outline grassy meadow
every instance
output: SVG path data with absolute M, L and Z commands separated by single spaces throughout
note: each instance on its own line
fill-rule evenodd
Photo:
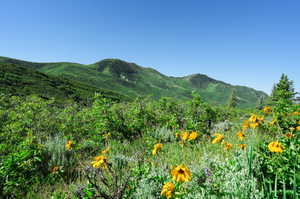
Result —
M 21 97 L 0 95 L 0 151 L 1 155 L 0 166 L 0 188 L 1 198 L 52 198 L 56 199 L 69 198 L 91 199 L 96 198 L 110 199 L 121 198 L 160 198 L 164 199 L 189 198 L 299 198 L 300 188 L 300 106 L 282 101 L 269 106 L 246 110 L 229 107 L 212 106 L 201 100 L 200 96 L 194 95 L 193 99 L 185 101 L 177 101 L 171 98 L 162 98 L 158 100 L 139 98 L 133 101 L 119 102 L 113 101 L 100 95 L 95 95 L 91 106 L 84 106 L 71 101 L 63 106 L 55 104 L 55 100 L 47 100 L 34 96 Z

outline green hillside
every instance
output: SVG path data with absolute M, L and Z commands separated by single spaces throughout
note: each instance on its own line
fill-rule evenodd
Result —
M 3 57 L 0 57 L 0 62 L 11 63 L 16 63 L 25 67 L 29 67 L 34 68 L 46 74 L 72 79 L 99 88 L 111 90 L 119 93 L 133 97 L 150 95 L 155 98 L 166 97 L 172 97 L 183 100 L 191 98 L 192 92 L 198 93 L 205 100 L 213 104 L 225 104 L 227 103 L 232 92 L 235 90 L 238 100 L 239 107 L 251 107 L 255 106 L 261 97 L 268 97 L 265 93 L 248 87 L 240 86 L 234 86 L 211 78 L 202 74 L 196 74 L 183 77 L 172 77 L 166 76 L 151 68 L 142 67 L 135 64 L 116 59 L 107 59 L 89 65 L 85 65 L 74 63 L 63 62 L 55 63 L 35 63 Z
M 32 68 L 22 66 L 17 63 L 0 63 L 0 93 L 10 94 L 15 95 L 23 96 L 27 95 L 36 94 L 46 99 L 55 98 L 57 102 L 62 103 L 67 99 L 71 99 L 77 102 L 85 103 L 93 97 L 94 93 L 98 92 L 111 99 L 118 100 L 123 97 L 113 92 L 101 89 L 96 88 L 79 82 L 73 81 L 69 79 L 58 77 L 54 77 L 40 72 Z

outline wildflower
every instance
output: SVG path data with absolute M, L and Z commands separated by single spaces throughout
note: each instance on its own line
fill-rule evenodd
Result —
M 249 123 L 250 122 L 254 123 L 257 122 L 257 116 L 254 114 L 253 113 L 249 119 Z
M 289 132 L 285 134 L 285 137 L 289 139 L 290 138 L 294 137 L 294 134 L 290 132 Z
M 296 129 L 293 127 L 291 127 L 288 129 L 292 132 Z
M 67 142 L 65 146 L 67 150 L 71 150 L 74 144 L 74 142 L 70 140 L 68 141 Z
M 107 168 L 107 160 L 106 156 L 102 155 L 98 155 L 100 156 L 97 156 L 93 159 L 95 160 L 91 162 L 92 166 L 95 168 L 100 168 L 98 167 Z
M 279 142 L 276 141 L 269 143 L 268 147 L 271 152 L 283 152 L 283 147 L 281 143 Z
M 278 120 L 274 119 L 268 124 L 272 126 L 276 123 L 278 122 L 276 121 Z
M 152 151 L 152 155 L 156 155 L 158 150 L 160 150 L 161 149 L 163 145 L 160 143 L 156 144 L 155 143 L 153 150 Z
M 300 126 L 297 126 L 296 129 L 298 131 L 300 131 Z
M 296 111 L 290 114 L 296 116 L 300 114 L 300 113 Z
M 164 184 L 160 195 L 165 195 L 167 199 L 169 199 L 174 191 L 174 184 L 172 182 L 168 182 Z
M 261 116 L 257 117 L 258 122 L 261 123 L 264 121 L 264 116 Z
M 270 106 L 266 106 L 263 108 L 263 112 L 266 114 L 269 114 L 271 111 L 272 110 Z
M 238 144 L 239 147 L 244 150 L 247 146 L 246 144 Z
M 297 124 L 300 125 L 300 121 L 298 121 Z
M 184 165 L 181 165 L 174 167 L 171 172 L 172 178 L 174 181 L 181 182 L 187 182 L 191 180 L 191 173 L 189 169 L 185 166 Z
M 51 173 L 54 174 L 58 172 L 60 168 L 58 167 L 60 166 L 55 166 L 51 169 Z
M 248 120 L 244 120 L 243 125 L 243 130 L 245 130 L 249 128 L 250 126 L 250 125 Z
M 231 143 L 225 142 L 224 145 L 224 149 L 226 150 L 230 150 L 233 146 Z
M 236 135 L 238 136 L 241 141 L 245 139 L 245 134 L 241 131 L 239 131 Z
M 188 140 L 189 139 L 191 141 L 197 139 L 198 135 L 197 132 L 192 132 L 189 136 Z
M 101 154 L 107 154 L 109 152 L 110 148 L 111 147 L 107 147 L 105 150 L 101 151 Z
M 251 123 L 250 126 L 251 128 L 256 129 L 257 126 L 258 128 L 259 124 L 258 122 L 254 122 L 256 123 Z
M 185 141 L 189 138 L 189 133 L 188 132 L 184 132 L 181 136 L 181 138 L 184 142 Z
M 219 133 L 217 133 L 213 135 L 215 136 L 215 137 L 213 141 L 212 140 L 212 144 L 219 143 L 220 142 L 224 139 L 224 135 Z

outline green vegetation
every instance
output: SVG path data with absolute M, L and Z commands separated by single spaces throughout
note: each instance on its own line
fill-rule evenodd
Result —
M 299 198 L 300 192 L 300 110 L 300 105 L 287 104 L 284 111 L 279 111 L 280 107 L 265 107 L 261 110 L 244 110 L 211 106 L 194 93 L 193 98 L 183 103 L 170 98 L 165 98 L 155 101 L 150 98 L 138 98 L 133 101 L 113 101 L 100 95 L 95 95 L 90 106 L 85 106 L 75 103 L 61 107 L 55 106 L 55 102 L 35 96 L 0 96 L 0 188 L 1 198 L 72 198 L 85 199 L 100 198 L 108 199 L 123 198 L 131 199 L 158 198 L 191 198 Z
M 235 90 L 233 90 L 231 95 L 229 99 L 229 103 L 228 106 L 234 108 L 237 106 L 238 100 L 237 96 L 236 95 Z
M 61 104 L 69 100 L 69 99 L 76 102 L 80 102 L 85 104 L 89 103 L 96 92 L 102 94 L 107 97 L 115 100 L 126 99 L 125 96 L 123 96 L 108 90 L 99 89 L 79 82 L 73 81 L 69 79 L 57 77 L 50 76 L 43 73 L 39 72 L 34 69 L 27 67 L 21 66 L 17 64 L 12 64 L 0 63 L 0 92 L 11 95 L 28 96 L 26 95 L 34 94 L 46 99 L 55 98 L 56 101 Z
M 279 82 L 278 83 L 274 85 L 271 95 L 271 103 L 276 105 L 277 107 L 281 107 L 286 105 L 287 104 L 292 104 L 295 97 L 295 93 L 293 85 L 293 81 L 290 81 L 287 76 L 288 75 L 283 74 L 282 75 Z
M 237 101 L 237 106 L 243 108 L 248 108 L 255 107 L 261 98 L 267 99 L 267 95 L 265 93 L 243 86 L 234 86 L 211 78 L 202 74 L 197 74 L 184 77 L 168 77 L 151 68 L 145 68 L 135 64 L 116 59 L 106 59 L 90 65 L 85 65 L 74 63 L 61 62 L 59 63 L 33 63 L 4 57 L 0 57 L 0 62 L 7 63 L 13 63 L 22 66 L 36 69 L 43 73 L 54 76 L 68 78 L 98 88 L 110 90 L 133 98 L 141 96 L 150 96 L 157 100 L 161 97 L 172 97 L 183 100 L 187 100 L 192 98 L 192 93 L 195 92 L 199 94 L 203 99 L 211 104 L 227 104 L 233 90 L 235 90 Z
M 265 102 L 260 97 L 257 103 L 257 108 L 241 109 L 234 105 L 242 100 L 239 94 L 241 87 L 230 88 L 228 106 L 212 105 L 195 90 L 185 100 L 167 97 L 155 98 L 142 96 L 129 100 L 123 96 L 72 80 L 53 76 L 38 71 L 44 69 L 50 70 L 51 64 L 40 64 L 24 63 L 15 61 L 15 63 L 0 63 L 0 175 L 0 199 L 20 198 L 37 199 L 43 198 L 64 199 L 139 199 L 152 198 L 171 199 L 220 198 L 229 199 L 233 198 L 244 199 L 252 198 L 263 199 L 297 199 L 300 195 L 300 105 L 292 103 L 294 89 L 290 80 L 284 76 L 276 86 L 276 100 L 268 106 L 263 106 Z M 74 75 L 76 70 L 81 78 L 79 70 L 90 71 L 92 75 L 97 72 L 108 79 L 118 80 L 121 75 L 129 85 L 141 78 L 137 74 L 146 71 L 161 76 L 161 83 L 167 82 L 165 77 L 152 69 L 143 69 L 138 66 L 117 60 L 107 60 L 90 66 L 73 65 L 70 74 Z M 205 76 L 198 75 L 185 78 L 171 78 L 174 84 L 183 86 L 192 79 L 194 86 L 204 88 L 211 95 L 221 87 L 225 93 L 227 88 L 225 84 L 211 80 Z M 70 67 L 69 63 L 60 63 L 58 68 L 54 63 L 52 70 L 68 71 Z M 112 72 L 111 68 L 114 63 L 121 67 L 113 67 L 117 71 Z M 144 76 L 148 78 L 141 86 L 156 75 Z M 283 95 L 287 91 L 291 91 L 291 95 Z

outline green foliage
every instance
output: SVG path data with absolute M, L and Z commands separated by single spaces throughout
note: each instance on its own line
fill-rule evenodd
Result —
M 88 179 L 88 183 L 89 191 L 85 192 L 88 197 L 86 198 L 95 198 L 116 199 L 120 199 L 125 198 L 127 191 L 128 193 L 129 186 L 131 179 L 131 173 L 127 158 L 123 156 L 115 156 L 109 160 L 110 162 L 105 163 L 105 168 L 100 167 L 96 168 L 89 167 L 85 169 L 86 177 Z M 80 194 L 83 195 L 85 194 Z
M 234 90 L 233 89 L 231 96 L 230 95 L 228 106 L 231 108 L 235 108 L 238 104 L 238 99 L 236 95 L 236 91 Z
M 273 115 L 277 118 L 276 137 L 272 139 L 264 141 L 257 149 L 257 154 L 260 160 L 261 164 L 261 174 L 258 176 L 263 184 L 265 190 L 268 194 L 268 198 L 282 198 L 284 194 L 286 198 L 291 198 L 296 197 L 296 193 L 300 193 L 299 187 L 295 189 L 295 184 L 300 184 L 300 139 L 299 128 L 297 131 L 297 126 L 299 126 L 300 116 L 299 112 L 296 111 L 300 109 L 298 105 L 285 104 L 285 112 L 281 109 L 274 109 Z M 283 148 L 283 152 L 274 152 L 270 151 L 270 143 L 275 141 L 279 142 Z
M 200 100 L 199 96 L 194 97 L 191 101 L 184 104 L 167 98 L 163 98 L 157 102 L 146 100 L 148 99 L 138 99 L 132 102 L 120 103 L 114 103 L 100 96 L 96 96 L 96 100 L 92 107 L 91 117 L 96 119 L 94 124 L 96 132 L 103 134 L 111 133 L 114 138 L 120 138 L 131 139 L 141 135 L 146 132 L 151 131 L 156 128 L 179 129 L 195 130 L 207 134 L 212 127 L 212 124 L 220 120 L 224 119 L 224 115 L 218 115 L 216 109 L 205 103 Z
M 73 101 L 78 102 L 85 104 L 89 104 L 95 92 L 101 93 L 105 96 L 114 100 L 118 100 L 122 99 L 126 100 L 127 98 L 111 91 L 102 89 L 95 88 L 94 86 L 90 86 L 83 83 L 60 77 L 56 77 L 42 73 L 30 67 L 24 67 L 23 65 L 3 63 L 0 62 L 0 93 L 12 95 L 25 96 L 34 94 L 39 96 L 45 99 L 55 98 L 56 102 L 60 104 L 66 104 L 66 99 L 69 103 Z
M 161 194 L 162 187 L 166 182 L 174 182 L 175 192 L 171 194 L 173 198 L 274 198 L 297 196 L 299 180 L 299 167 L 300 141 L 298 128 L 300 122 L 299 105 L 286 105 L 286 111 L 278 111 L 272 107 L 270 113 L 265 113 L 262 121 L 256 129 L 251 128 L 244 132 L 246 138 L 242 141 L 236 134 L 241 128 L 242 121 L 250 116 L 251 111 L 225 107 L 212 106 L 204 101 L 195 91 L 192 99 L 183 102 L 170 98 L 162 98 L 156 101 L 149 98 L 139 98 L 132 101 L 118 102 L 98 94 L 94 96 L 89 107 L 74 103 L 62 106 L 56 106 L 55 100 L 48 100 L 35 96 L 20 97 L 0 95 L 0 149 L 1 153 L 0 166 L 0 186 L 5 198 L 13 197 L 18 198 L 104 198 L 125 198 L 129 199 L 138 198 L 165 198 Z M 184 164 L 191 170 L 192 176 L 191 181 L 184 183 L 175 183 L 170 172 L 173 167 L 180 164 Z M 105 155 L 107 159 L 107 168 L 91 168 L 94 156 Z M 175 135 L 179 132 L 191 132 L 196 131 L 198 136 L 196 140 L 184 142 Z M 284 150 L 281 154 L 268 151 L 268 144 L 276 140 L 283 144 Z M 217 132 L 224 134 L 224 142 L 213 144 L 211 135 Z M 158 143 L 162 143 L 162 147 L 156 155 L 152 155 L 153 146 Z M 68 140 L 74 141 L 74 145 L 69 149 L 65 148 Z M 232 143 L 232 149 L 224 149 L 225 143 Z M 294 137 L 287 139 L 285 134 L 289 132 L 293 133 Z M 248 147 L 243 150 L 238 146 L 242 143 Z M 102 149 L 110 148 L 108 153 L 102 154 Z M 262 116 L 261 111 L 255 110 L 256 115 Z M 272 125 L 269 124 L 274 118 L 278 121 Z
M 182 100 L 187 100 L 192 98 L 192 92 L 194 91 L 201 95 L 203 99 L 211 104 L 227 104 L 233 89 L 236 91 L 236 95 L 238 99 L 237 107 L 254 107 L 261 96 L 267 97 L 266 93 L 242 86 L 233 86 L 201 74 L 197 74 L 178 78 L 166 76 L 153 69 L 139 66 L 135 64 L 116 59 L 106 59 L 90 65 L 84 65 L 80 64 L 63 62 L 59 63 L 34 63 L 8 58 L 0 57 L 0 63 L 13 63 L 24 68 L 29 68 L 37 70 L 45 74 L 49 79 L 50 75 L 59 77 L 63 77 L 68 86 L 63 85 L 61 81 L 51 78 L 58 81 L 55 85 L 59 85 L 59 92 L 55 93 L 50 90 L 47 96 L 45 90 L 41 90 L 43 96 L 47 97 L 60 94 L 60 98 L 64 97 L 72 98 L 77 101 L 84 100 L 94 94 L 94 89 L 101 90 L 102 94 L 112 98 L 120 98 L 126 100 L 128 95 L 133 98 L 140 96 L 146 96 L 150 95 L 153 99 L 158 99 L 162 97 L 173 97 Z M 48 90 L 54 86 L 45 84 L 50 88 Z M 27 89 L 31 92 L 32 88 L 31 86 Z M 121 94 L 113 93 L 116 92 Z
M 272 188 L 276 187 L 278 194 L 282 196 L 284 192 L 289 192 L 289 197 L 287 198 L 292 198 L 294 186 L 300 183 L 300 149 L 299 134 L 297 134 L 292 138 L 285 138 L 283 137 L 278 141 L 284 145 L 284 151 L 281 153 L 276 153 L 268 151 L 268 143 L 262 144 L 258 150 L 259 155 L 261 162 L 261 169 L 262 173 L 260 177 L 261 177 L 262 181 L 267 188 L 272 187 Z M 297 193 L 300 194 L 299 186 L 296 190 Z
M 3 195 L 2 196 L 6 198 L 18 198 L 24 196 L 31 186 L 36 183 L 42 182 L 47 172 L 47 168 L 44 163 L 46 161 L 43 157 L 43 150 L 42 146 L 37 143 L 35 137 L 29 137 L 16 146 L 14 151 L 7 155 L 1 157 L 0 166 L 0 191 Z
M 271 98 L 273 102 L 278 110 L 283 109 L 284 109 L 286 105 L 291 104 L 292 104 L 294 98 L 296 93 L 294 92 L 293 81 L 289 80 L 287 76 L 288 75 L 283 74 L 282 75 L 279 82 L 278 83 L 274 85 L 271 95 Z
M 35 136 L 42 139 L 54 132 L 56 128 L 49 128 L 49 122 L 54 122 L 53 120 L 47 121 L 57 110 L 55 107 L 49 108 L 47 107 L 52 105 L 52 101 L 47 101 L 37 97 L 33 96 L 25 98 L 17 97 L 3 97 L 1 101 L 4 106 L 0 106 L 0 109 L 2 113 L 1 121 L 0 138 L 2 144 L 7 144 L 7 147 L 1 148 L 1 153 L 5 154 L 9 153 L 14 150 L 14 147 L 18 145 L 25 137 L 30 136 Z
M 48 167 L 51 172 L 52 176 L 51 176 L 53 180 L 59 180 L 59 178 L 61 178 L 67 183 L 69 183 L 75 181 L 78 177 L 79 173 L 77 170 L 79 164 L 78 161 L 75 150 L 73 148 L 69 150 L 65 147 L 66 144 L 68 140 L 63 138 L 55 137 L 53 138 L 48 140 L 45 144 L 45 150 L 44 155 L 47 159 Z M 54 171 L 55 166 L 57 169 L 57 171 Z

